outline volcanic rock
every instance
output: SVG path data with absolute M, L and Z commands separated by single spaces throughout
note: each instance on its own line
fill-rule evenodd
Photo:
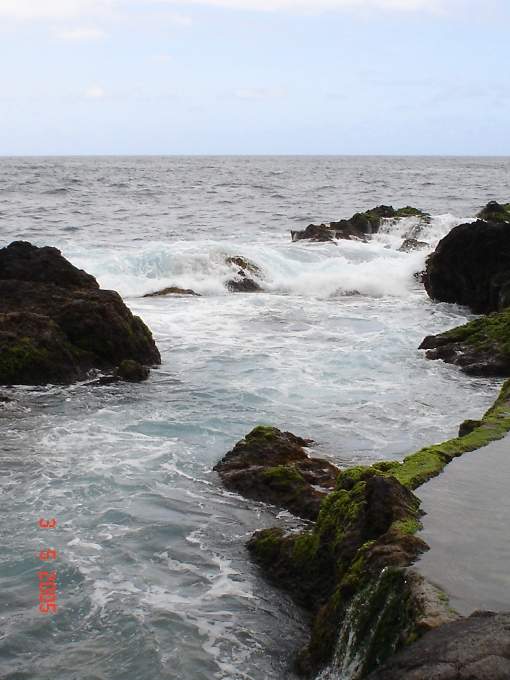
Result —
M 214 468 L 219 474 L 226 488 L 236 491 L 248 498 L 269 503 L 288 510 L 292 513 L 306 519 L 316 519 L 322 500 L 334 488 L 339 469 L 324 459 L 309 457 L 303 448 L 313 443 L 296 436 L 289 432 L 282 432 L 276 428 L 259 426 L 255 428 L 218 462 Z
M 93 369 L 112 373 L 124 360 L 132 360 L 147 366 L 161 363 L 161 357 L 149 330 L 140 318 L 133 315 L 116 292 L 101 290 L 95 278 L 70 264 L 56 248 L 38 248 L 27 242 L 15 242 L 0 251 L 0 384 L 26 384 L 69 383 L 87 378 Z
M 456 620 L 433 629 L 412 645 L 392 658 L 368 676 L 367 680 L 506 680 L 510 677 L 510 613 L 476 612 L 469 617 Z
M 451 230 L 439 243 L 427 261 L 423 282 L 430 297 L 436 300 L 469 306 L 474 313 L 483 314 L 501 310 L 510 304 L 510 223 L 506 222 L 493 223 L 481 220 L 472 223 L 459 225 Z M 492 213 L 486 209 L 485 215 L 487 219 Z

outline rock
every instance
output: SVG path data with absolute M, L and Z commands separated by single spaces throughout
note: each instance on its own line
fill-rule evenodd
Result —
M 309 240 L 315 242 L 324 242 L 333 241 L 335 237 L 335 232 L 323 224 L 318 225 L 310 224 L 302 231 L 291 231 L 291 235 L 292 241 L 303 240 Z
M 198 293 L 197 293 L 191 289 L 184 289 L 177 287 L 167 287 L 165 289 L 151 293 L 146 294 L 142 297 L 150 297 L 172 295 L 181 295 L 202 296 Z
M 490 201 L 477 215 L 478 218 L 485 221 L 497 224 L 506 223 L 510 223 L 510 204 L 500 204 L 495 201 Z
M 477 420 L 468 419 L 463 421 L 459 427 L 458 437 L 462 437 L 466 436 L 474 431 L 474 430 L 482 425 L 482 420 Z
M 399 249 L 398 248 L 399 252 L 409 252 L 422 249 L 428 247 L 429 245 L 428 243 L 421 241 L 416 240 L 418 239 L 412 238 L 406 238 L 403 242 Z
M 237 272 L 236 278 L 228 280 L 226 286 L 230 292 L 258 292 L 262 291 L 261 286 L 252 278 L 246 273 L 248 272 L 253 276 L 260 276 L 261 272 L 257 265 L 242 257 L 238 256 L 230 256 L 225 259 L 226 264 L 235 266 L 239 268 Z
M 14 280 L 37 283 L 54 284 L 60 288 L 87 290 L 99 290 L 99 285 L 93 276 L 77 268 L 64 258 L 58 249 L 51 247 L 38 248 L 27 242 L 17 241 L 0 250 L 0 280 Z
M 4 394 L 0 394 L 0 403 L 9 403 L 13 401 L 10 397 Z
M 134 360 L 124 359 L 119 365 L 116 372 L 116 375 L 123 380 L 129 382 L 140 382 L 148 379 L 150 371 L 149 367 L 145 366 Z
M 368 676 L 367 680 L 508 680 L 510 676 L 510 613 L 476 612 L 470 616 L 441 626 L 427 633 L 419 640 L 405 650 L 400 652 Z
M 310 458 L 302 448 L 312 443 L 288 432 L 282 432 L 276 428 L 259 426 L 255 428 L 218 462 L 214 468 L 219 474 L 226 488 L 236 491 L 248 498 L 269 503 L 288 510 L 299 517 L 313 520 L 317 517 L 321 502 L 334 487 L 340 470 L 324 459 Z
M 383 218 L 400 219 L 404 217 L 418 216 L 428 221 L 430 216 L 418 209 L 408 206 L 396 210 L 391 206 L 382 205 L 362 213 L 356 213 L 350 218 L 330 222 L 328 228 L 325 224 L 317 225 L 310 224 L 304 231 L 291 231 L 292 240 L 295 241 L 304 239 L 321 242 L 332 241 L 336 239 L 355 239 L 366 241 L 366 235 L 378 232 Z
M 149 330 L 139 318 L 133 315 L 116 292 L 101 290 L 93 277 L 75 268 L 54 248 L 39 248 L 23 242 L 15 242 L 0 252 L 0 384 L 26 384 L 69 383 L 87 378 L 92 369 L 113 372 L 123 360 L 129 359 L 146 366 L 161 363 L 161 357 Z M 64 285 L 58 285 L 61 271 Z M 18 279 L 6 278 L 14 275 L 25 277 Z M 35 263 L 31 270 L 30 263 Z
M 480 220 L 473 223 L 459 225 L 451 230 L 439 243 L 427 260 L 423 281 L 426 290 L 430 297 L 436 300 L 469 306 L 474 313 L 485 314 L 495 311 L 500 311 L 510 303 L 510 223 L 491 223 Z
M 425 349 L 427 359 L 439 359 L 457 366 L 464 372 L 470 375 L 490 377 L 495 376 L 506 377 L 510 376 L 510 308 L 498 313 L 494 313 L 489 316 L 476 319 L 464 325 L 434 336 L 426 336 L 418 348 Z

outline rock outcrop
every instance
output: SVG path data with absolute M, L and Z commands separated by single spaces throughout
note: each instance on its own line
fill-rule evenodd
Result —
M 350 218 L 330 222 L 329 226 L 322 224 L 318 225 L 310 224 L 302 231 L 291 231 L 292 241 L 303 240 L 309 240 L 319 242 L 333 241 L 337 239 L 356 239 L 365 241 L 368 234 L 376 233 L 379 229 L 383 218 L 392 219 L 400 219 L 404 217 L 419 217 L 424 220 L 428 221 L 430 216 L 418 209 L 408 206 L 396 210 L 391 206 L 382 205 L 362 213 L 356 213 Z
M 313 443 L 296 436 L 289 432 L 282 432 L 276 428 L 257 426 L 215 465 L 214 470 L 218 472 L 226 488 L 236 491 L 248 498 L 273 504 L 305 519 L 316 520 L 321 503 L 329 492 L 335 487 L 339 469 L 324 459 L 310 457 L 303 448 Z
M 495 376 L 510 377 L 510 308 L 500 313 L 493 313 L 489 316 L 478 318 L 464 325 L 437 335 L 427 336 L 418 347 L 425 350 L 427 359 L 439 359 L 457 366 L 464 372 L 470 375 L 491 377 Z
M 299 605 L 310 610 L 314 620 L 309 644 L 297 656 L 296 669 L 302 676 L 313 677 L 338 654 L 342 657 L 342 644 L 352 654 L 363 656 L 359 678 L 373 671 L 396 652 L 417 639 L 428 630 L 455 617 L 441 597 L 431 597 L 423 583 L 407 569 L 428 546 L 416 534 L 420 526 L 420 501 L 413 492 L 422 484 L 439 473 L 452 459 L 502 437 L 510 428 L 510 381 L 506 381 L 496 402 L 478 422 L 464 423 L 459 437 L 440 444 L 429 446 L 405 458 L 403 462 L 389 461 L 344 470 L 337 475 L 335 488 L 323 499 L 314 527 L 299 533 L 287 533 L 279 526 L 256 532 L 247 544 L 250 552 L 271 581 L 288 592 Z M 290 492 L 290 498 L 294 494 L 292 466 L 288 460 L 306 461 L 301 450 L 307 441 L 272 428 L 257 428 L 230 451 L 216 467 L 228 486 L 244 494 L 296 512 L 296 508 L 281 501 Z M 263 476 L 268 467 L 285 470 L 282 486 L 267 484 Z M 251 470 L 255 471 L 255 494 L 245 486 L 244 471 L 250 476 Z
M 94 277 L 75 267 L 62 256 L 59 250 L 50 247 L 38 248 L 27 242 L 15 242 L 0 251 L 0 384 L 24 384 L 69 383 L 87 378 L 93 369 L 105 372 L 114 372 L 126 359 L 147 367 L 161 363 L 161 357 L 149 330 L 140 318 L 133 315 L 116 292 L 101 290 Z
M 510 677 L 510 613 L 476 612 L 469 617 L 457 620 L 430 631 L 414 644 L 389 660 L 368 676 L 368 680 L 506 680 Z
M 492 201 L 480 214 L 485 218 L 472 223 L 462 224 L 454 228 L 440 241 L 435 250 L 428 258 L 423 276 L 423 282 L 430 297 L 439 301 L 455 303 L 468 306 L 474 313 L 483 314 L 501 310 L 510 305 L 510 210 Z
M 260 278 L 261 272 L 257 265 L 243 257 L 239 256 L 229 256 L 225 258 L 225 263 L 236 268 L 236 272 L 233 278 L 227 281 L 227 287 L 230 292 L 261 292 L 262 288 L 254 278 Z

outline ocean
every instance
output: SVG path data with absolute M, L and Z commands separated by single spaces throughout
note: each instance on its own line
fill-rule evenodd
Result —
M 0 472 L 2 480 L 0 579 L 0 677 L 69 680 L 291 680 L 294 652 L 307 641 L 309 618 L 287 596 L 266 583 L 246 552 L 245 543 L 254 530 L 279 523 L 293 531 L 304 524 L 288 514 L 224 490 L 211 467 L 257 424 L 273 425 L 315 441 L 310 451 L 342 467 L 386 459 L 400 459 L 426 445 L 455 436 L 461 420 L 480 417 L 497 396 L 501 380 L 467 377 L 453 366 L 427 361 L 417 348 L 424 336 L 467 322 L 472 316 L 465 307 L 430 301 L 415 274 L 423 270 L 427 254 L 454 225 L 472 219 L 489 200 L 507 201 L 510 158 L 384 157 L 25 157 L 0 159 L 0 248 L 17 239 L 57 247 L 68 260 L 97 277 L 101 287 L 119 291 L 129 308 L 150 326 L 163 359 L 145 383 L 1 388 L 13 401 L 0 404 Z M 292 242 L 289 231 L 350 216 L 381 204 L 417 207 L 432 214 L 428 225 L 414 218 L 387 223 L 368 241 L 326 243 Z M 240 256 L 256 265 L 260 293 L 232 293 L 225 284 L 237 271 L 230 258 Z M 39 611 L 39 573 L 43 564 L 56 575 L 57 612 Z M 169 286 L 195 290 L 200 296 L 142 297 Z M 422 250 L 400 253 L 401 242 L 409 235 L 429 244 Z M 42 550 L 54 550 L 57 558 L 41 562 Z M 55 518 L 57 526 L 43 530 L 38 522 Z

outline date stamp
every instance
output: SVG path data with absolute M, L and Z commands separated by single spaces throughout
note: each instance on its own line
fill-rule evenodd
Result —
M 51 611 L 57 612 L 56 593 L 56 572 L 39 571 L 39 595 L 40 603 L 39 608 L 41 612 L 47 613 Z M 39 551 L 39 558 L 44 561 L 51 559 L 55 560 L 57 556 L 56 550 L 51 549 L 47 549 Z M 54 529 L 57 523 L 55 519 L 47 520 L 41 518 L 38 525 L 43 529 Z

